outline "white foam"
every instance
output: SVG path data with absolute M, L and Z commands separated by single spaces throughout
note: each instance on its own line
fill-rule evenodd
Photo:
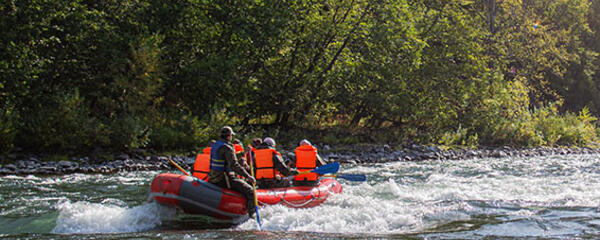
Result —
M 453 203 L 448 204 L 430 203 L 419 204 L 411 201 L 404 201 L 397 195 L 403 195 L 401 188 L 393 180 L 371 186 L 365 183 L 354 186 L 346 186 L 342 194 L 332 196 L 322 205 L 314 208 L 300 209 L 295 209 L 282 206 L 269 206 L 259 209 L 263 229 L 273 231 L 301 231 L 339 233 L 405 233 L 424 228 L 423 218 L 434 216 L 441 219 L 449 218 L 454 219 L 469 219 L 468 215 L 455 211 L 464 208 L 461 204 Z M 256 229 L 256 222 L 252 220 L 240 225 L 239 229 Z
M 59 213 L 53 233 L 111 233 L 136 232 L 151 229 L 161 224 L 161 216 L 166 209 L 155 203 L 148 203 L 130 208 L 125 206 L 117 200 L 108 200 L 102 203 L 93 203 L 81 201 L 73 203 L 66 201 L 59 203 L 58 207 Z
M 322 206 L 306 209 L 294 209 L 281 206 L 268 206 L 260 209 L 260 213 L 263 229 L 275 231 L 300 231 L 342 233 L 362 233 L 389 234 L 417 232 L 455 221 L 468 221 L 474 215 L 481 214 L 483 210 L 489 213 L 500 213 L 512 216 L 530 217 L 538 214 L 536 210 L 554 206 L 598 207 L 600 200 L 600 171 L 595 170 L 600 163 L 597 156 L 588 156 L 577 159 L 556 157 L 536 158 L 478 159 L 462 161 L 398 162 L 348 168 L 347 172 L 358 173 L 366 173 L 369 178 L 378 180 L 360 183 L 343 182 L 344 189 L 342 194 L 331 196 Z M 485 208 L 470 206 L 474 202 L 510 207 L 508 208 Z M 240 229 L 256 229 L 256 222 L 252 220 L 239 226 Z

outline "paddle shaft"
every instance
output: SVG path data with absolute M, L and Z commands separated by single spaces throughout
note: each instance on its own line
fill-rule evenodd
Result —
M 182 172 L 186 175 L 188 176 L 192 176 L 180 166 L 175 162 L 172 159 L 168 158 L 169 161 Z
M 362 174 L 331 174 L 327 175 L 322 175 L 325 177 L 329 177 L 345 179 L 345 180 L 361 182 L 366 181 L 366 175 Z
M 258 226 L 260 231 L 262 231 L 262 228 L 260 220 L 258 206 L 258 202 L 256 192 L 256 179 L 255 181 L 252 185 L 253 189 L 254 200 L 255 206 L 255 212 L 257 224 Z M 254 178 L 255 176 L 253 169 L 254 162 L 252 156 L 252 148 L 250 145 L 250 151 L 249 149 L 248 157 L 250 161 L 250 169 L 252 177 Z

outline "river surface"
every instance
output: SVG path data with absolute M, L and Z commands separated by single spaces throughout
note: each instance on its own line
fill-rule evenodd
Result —
M 94 174 L 78 174 L 59 176 L 5 176 L 0 178 L 0 238 L 37 239 L 121 239 L 125 238 L 162 239 L 178 239 L 335 238 L 425 238 L 429 239 L 534 238 L 596 238 L 600 236 L 600 155 L 572 155 L 543 157 L 410 162 L 396 162 L 355 166 L 343 165 L 340 173 L 359 173 L 368 175 L 368 181 L 359 183 L 340 180 L 344 188 L 343 193 L 329 198 L 323 205 L 308 209 L 292 209 L 281 206 L 269 206 L 260 209 L 263 231 L 258 231 L 255 220 L 249 220 L 237 226 L 220 228 L 201 217 L 180 214 L 174 209 L 165 207 L 147 200 L 150 181 L 160 171 L 121 173 L 108 175 Z

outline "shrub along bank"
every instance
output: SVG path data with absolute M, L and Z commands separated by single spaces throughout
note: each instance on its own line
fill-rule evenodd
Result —
M 450 146 L 523 146 L 590 145 L 598 140 L 596 117 L 600 113 L 599 74 L 600 38 L 596 30 L 600 25 L 600 2 L 587 0 L 561 1 L 381 1 L 251 1 L 187 0 L 167 2 L 154 0 L 109 1 L 61 0 L 13 0 L 0 3 L 0 113 L 0 152 L 37 152 L 71 155 L 85 155 L 91 152 L 126 152 L 141 148 L 161 152 L 194 152 L 206 145 L 222 125 L 233 125 L 246 138 L 269 135 L 290 144 L 305 138 L 334 145 L 363 142 L 396 144 L 409 143 Z

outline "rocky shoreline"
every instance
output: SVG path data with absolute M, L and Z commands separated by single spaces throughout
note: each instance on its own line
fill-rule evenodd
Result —
M 560 155 L 583 154 L 600 154 L 600 149 L 571 147 L 553 147 L 523 148 L 501 147 L 492 148 L 444 150 L 438 147 L 432 146 L 412 145 L 393 148 L 388 145 L 353 146 L 351 151 L 334 150 L 328 145 L 318 146 L 322 158 L 346 164 L 358 164 L 381 163 L 395 161 L 454 160 L 480 158 L 526 157 Z M 3 161 L 11 163 L 0 165 L 0 176 L 9 175 L 59 175 L 75 173 L 99 174 L 107 174 L 125 171 L 172 170 L 177 169 L 168 161 L 169 157 L 184 168 L 189 170 L 195 158 L 194 156 L 145 156 L 137 154 L 121 154 L 113 154 L 114 159 L 100 162 L 90 161 L 90 157 L 72 158 L 61 161 L 41 161 L 39 156 L 29 155 L 18 158 L 14 154 Z M 293 156 L 292 151 L 280 150 L 286 160 Z

